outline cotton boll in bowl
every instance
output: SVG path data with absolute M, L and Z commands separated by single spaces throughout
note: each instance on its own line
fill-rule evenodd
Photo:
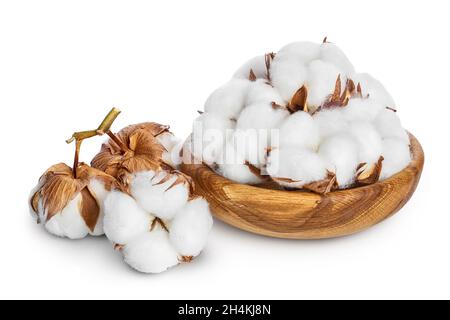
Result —
M 208 164 L 213 164 L 219 155 L 228 136 L 236 126 L 235 122 L 216 114 L 205 112 L 194 121 L 193 132 L 191 137 L 192 141 L 191 149 L 194 156 L 198 159 Z
M 321 110 L 320 112 L 316 112 L 313 116 L 314 121 L 319 131 L 320 139 L 324 139 L 328 137 L 348 130 L 348 122 L 346 118 L 343 113 L 343 110 L 339 108 L 329 109 Z
M 285 46 L 279 50 L 279 55 L 287 55 L 295 57 L 299 61 L 303 63 L 307 63 L 311 61 L 319 58 L 321 53 L 321 46 L 316 43 L 306 41 L 302 42 L 297 42 L 291 43 Z
M 314 60 L 309 64 L 308 69 L 308 77 L 306 82 L 308 90 L 308 101 L 309 105 L 314 106 L 313 110 L 320 106 L 325 100 L 334 90 L 336 83 L 336 79 L 341 76 L 342 81 L 345 85 L 346 77 L 342 70 L 341 70 L 332 64 L 325 62 L 321 60 Z
M 300 188 L 309 183 L 325 179 L 327 175 L 327 166 L 325 161 L 316 153 L 308 149 L 296 148 L 281 148 L 273 150 L 268 158 L 267 171 L 271 177 L 285 187 L 296 188 Z
M 358 144 L 352 136 L 346 133 L 341 133 L 327 138 L 321 142 L 318 153 L 329 165 L 329 169 L 335 172 L 340 190 L 350 186 L 354 183 L 356 170 L 359 163 L 358 150 Z
M 264 79 L 266 76 L 266 56 L 264 55 L 259 55 L 249 60 L 245 63 L 234 73 L 233 78 L 243 79 L 248 80 L 250 72 L 252 70 L 257 79 Z
M 382 139 L 389 138 L 395 138 L 399 139 L 405 143 L 409 145 L 409 137 L 407 133 L 402 126 L 399 118 L 396 113 L 388 109 L 384 109 L 378 114 L 374 121 L 375 127 L 380 135 Z
M 269 84 L 266 80 L 258 80 L 250 84 L 247 98 L 246 103 L 247 106 L 254 104 L 265 103 L 269 104 L 273 102 L 281 105 L 286 104 L 276 89 Z
M 395 138 L 388 138 L 383 140 L 382 145 L 382 154 L 384 158 L 380 179 L 384 180 L 385 179 L 399 172 L 408 166 L 411 161 L 411 154 L 409 144 L 405 143 L 403 140 Z
M 308 70 L 304 63 L 295 58 L 290 55 L 281 53 L 276 55 L 271 65 L 271 78 L 273 86 L 277 89 L 282 98 L 286 101 L 290 101 L 292 97 L 298 89 L 304 85 L 308 75 Z
M 269 103 L 258 103 L 246 107 L 242 112 L 239 117 L 237 122 L 236 129 L 266 129 L 270 130 L 279 126 L 285 118 L 289 116 L 289 112 L 285 109 L 281 109 L 275 108 Z
M 245 156 L 231 140 L 225 146 L 219 158 L 220 159 L 217 164 L 217 172 L 221 175 L 227 178 L 244 184 L 249 184 L 251 185 L 260 183 L 264 181 L 259 175 L 252 171 L 251 165 L 249 166 Z
M 378 114 L 386 108 L 381 104 L 371 99 L 366 99 L 356 98 L 350 100 L 348 104 L 342 111 L 345 118 L 349 121 L 370 121 L 368 122 L 374 121 Z
M 385 88 L 382 83 L 374 78 L 370 75 L 366 73 L 357 73 L 352 76 L 353 81 L 360 84 L 363 89 L 363 96 L 368 96 L 383 106 L 388 107 L 394 108 L 396 105 L 394 100 L 387 90 Z
M 354 121 L 349 124 L 349 132 L 358 143 L 358 158 L 360 163 L 373 163 L 377 162 L 382 152 L 382 141 L 380 136 L 373 125 L 369 122 L 361 121 Z
M 308 148 L 314 150 L 316 150 L 319 144 L 320 138 L 319 133 L 319 129 L 316 123 L 313 118 L 309 114 L 305 112 L 299 111 L 287 117 L 281 125 L 279 134 L 281 147 L 293 147 Z
M 230 120 L 233 119 L 237 119 L 240 113 L 245 106 L 250 81 L 243 79 L 233 79 L 213 92 L 206 101 L 205 106 L 205 111 L 212 114 L 218 115 Z
M 352 75 L 355 71 L 354 67 L 343 51 L 337 46 L 332 43 L 326 42 L 321 45 L 320 52 L 320 59 L 326 62 L 334 65 L 343 71 L 346 75 Z

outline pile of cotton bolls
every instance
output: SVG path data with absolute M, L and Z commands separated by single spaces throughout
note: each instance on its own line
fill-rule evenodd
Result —
M 193 132 L 188 144 L 189 150 L 195 159 L 208 165 L 226 178 L 245 184 L 259 184 L 269 180 L 289 189 L 304 189 L 319 193 L 326 193 L 333 190 L 374 183 L 380 179 L 386 179 L 405 168 L 411 161 L 408 135 L 401 125 L 393 99 L 380 82 L 367 74 L 357 73 L 349 60 L 339 48 L 325 39 L 323 43 L 298 42 L 287 45 L 278 52 L 255 57 L 238 69 L 230 81 L 212 93 L 205 103 L 205 109 L 194 123 Z
M 76 141 L 75 161 L 72 168 L 65 164 L 58 164 L 50 167 L 42 176 L 30 196 L 30 210 L 38 223 L 43 223 L 47 231 L 57 236 L 78 239 L 91 235 L 99 236 L 105 234 L 116 249 L 122 253 L 126 262 L 136 270 L 148 273 L 159 273 L 182 262 L 189 262 L 200 253 L 205 246 L 208 234 L 212 226 L 212 219 L 207 202 L 202 198 L 194 196 L 194 184 L 190 178 L 177 170 L 176 166 L 180 163 L 180 152 L 182 145 L 167 127 L 154 123 L 145 123 L 127 127 L 115 134 L 108 129 L 120 111 L 113 109 L 97 130 L 75 133 L 70 141 Z M 91 162 L 91 166 L 78 161 L 81 142 L 87 138 L 108 133 L 110 138 Z
M 106 172 L 117 179 L 121 188 L 110 193 L 104 201 L 104 230 L 106 235 L 123 254 L 125 261 L 138 271 L 149 273 L 158 273 L 182 262 L 189 262 L 200 253 L 205 245 L 208 234 L 212 226 L 212 219 L 206 200 L 194 196 L 193 185 L 191 178 L 176 170 L 165 161 L 165 153 L 172 152 L 173 137 L 166 127 L 151 123 L 129 126 L 118 133 L 115 140 L 111 140 L 104 144 L 100 152 L 92 161 L 92 166 Z

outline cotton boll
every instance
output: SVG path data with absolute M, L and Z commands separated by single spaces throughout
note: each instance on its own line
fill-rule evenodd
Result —
M 89 230 L 79 211 L 79 204 L 81 200 L 81 196 L 79 193 L 74 199 L 70 201 L 66 207 L 60 212 L 58 213 L 47 222 L 45 223 L 45 227 L 47 231 L 55 235 L 62 237 L 66 237 L 70 239 L 81 239 L 85 237 L 89 234 Z
M 184 256 L 197 256 L 205 246 L 207 238 L 212 226 L 213 222 L 208 204 L 204 199 L 200 198 L 191 201 L 182 209 L 172 221 L 171 224 L 169 236 L 172 243 L 178 253 Z
M 369 94 L 370 99 L 374 100 L 385 107 L 395 107 L 395 102 L 392 97 L 385 88 L 382 83 L 377 80 L 370 75 L 366 73 L 358 73 L 354 75 L 353 74 L 352 79 L 356 84 L 360 83 L 362 88 L 363 95 Z
M 349 123 L 349 131 L 353 137 L 358 143 L 359 155 L 359 163 L 367 163 L 369 164 L 377 162 L 381 154 L 382 150 L 382 141 L 380 136 L 373 125 L 371 123 L 362 121 L 355 121 Z
M 212 113 L 204 113 L 194 121 L 192 140 L 191 151 L 196 158 L 201 160 L 207 164 L 211 164 L 215 162 L 217 157 L 221 151 L 226 139 L 228 131 L 235 129 L 235 122 Z
M 138 271 L 145 273 L 159 273 L 165 271 L 169 268 L 179 264 L 179 258 L 177 253 L 171 244 L 167 232 L 160 230 L 155 230 L 151 232 L 145 232 L 126 245 L 123 250 L 123 253 L 125 262 Z
M 290 179 L 295 182 L 288 182 L 281 180 L 275 180 L 280 184 L 287 187 L 294 187 L 299 188 L 306 184 L 324 179 L 327 175 L 327 166 L 325 161 L 316 153 L 308 149 L 292 148 L 282 148 L 278 149 L 274 149 L 269 155 L 267 167 L 267 171 L 273 178 Z
M 320 59 L 328 63 L 330 63 L 342 70 L 345 75 L 352 75 L 355 71 L 354 67 L 343 51 L 334 44 L 330 43 L 323 43 L 321 46 Z
M 291 55 L 278 53 L 275 57 L 272 62 L 270 71 L 272 84 L 278 91 L 283 99 L 288 102 L 292 98 L 296 91 L 304 85 L 307 78 L 307 69 L 303 63 Z
M 348 129 L 348 122 L 344 116 L 342 109 L 326 109 L 315 113 L 313 116 L 314 121 L 319 131 L 320 139 L 324 139 L 328 137 L 339 133 L 344 132 Z
M 231 180 L 239 183 L 248 184 L 258 184 L 262 182 L 262 179 L 253 173 L 251 171 L 249 167 L 245 164 L 246 160 L 243 154 L 239 153 L 236 146 L 232 142 L 228 141 L 225 146 L 220 156 L 219 156 L 217 172 L 224 177 Z
M 410 150 L 409 145 L 400 139 L 394 138 L 383 139 L 382 148 L 382 154 L 384 158 L 382 165 L 382 169 L 380 179 L 382 180 L 386 179 L 399 172 L 408 166 L 411 161 L 411 154 Z
M 287 117 L 285 121 L 281 124 L 279 136 L 280 136 L 280 147 L 301 147 L 316 150 L 319 144 L 319 131 L 317 126 L 314 120 L 309 114 L 305 112 L 299 111 Z
M 308 71 L 308 78 L 306 82 L 308 90 L 308 103 L 310 106 L 317 107 L 323 104 L 323 103 L 330 94 L 333 93 L 336 85 L 336 81 L 339 75 L 341 76 L 342 84 L 344 85 L 346 81 L 345 74 L 339 69 L 330 63 L 327 63 L 320 60 L 314 60 L 309 64 Z
M 245 79 L 249 79 L 250 70 L 254 70 L 253 71 L 255 75 L 258 79 L 262 79 L 266 77 L 266 72 L 265 55 L 261 55 L 253 58 L 248 61 L 244 64 L 237 70 L 233 76 L 233 78 Z
M 245 108 L 239 117 L 237 122 L 236 129 L 266 129 L 270 130 L 279 126 L 285 118 L 289 116 L 289 112 L 284 109 L 276 109 L 272 107 L 270 103 L 257 103 L 249 106 Z
M 139 207 L 134 199 L 126 194 L 118 191 L 112 191 L 107 197 L 105 201 L 104 231 L 109 240 L 117 244 L 126 244 L 138 235 L 149 230 L 152 220 L 152 216 Z
M 305 42 L 297 42 L 291 43 L 285 46 L 280 50 L 278 54 L 284 54 L 292 56 L 295 56 L 295 58 L 304 63 L 307 63 L 311 61 L 319 58 L 321 51 L 321 46 L 316 43 L 304 41 Z
M 382 105 L 371 99 L 364 99 L 354 98 L 349 101 L 347 106 L 343 109 L 343 113 L 347 120 L 352 121 L 360 120 L 363 121 L 373 121 L 382 110 L 386 107 Z
M 335 173 L 338 182 L 339 188 L 343 189 L 351 185 L 354 181 L 356 170 L 359 163 L 358 154 L 358 144 L 350 134 L 340 134 L 329 137 L 321 142 L 318 153 L 330 166 L 329 170 Z
M 267 83 L 267 80 L 257 80 L 250 85 L 248 94 L 246 102 L 246 105 L 251 105 L 257 103 L 269 103 L 274 102 L 281 105 L 285 104 L 285 103 L 280 95 L 277 90 Z
M 245 105 L 249 85 L 250 81 L 242 79 L 232 79 L 226 84 L 214 91 L 207 100 L 205 104 L 205 110 L 206 112 L 215 114 L 227 119 L 236 119 L 244 107 Z
M 241 113 L 236 126 L 237 129 L 233 137 L 237 144 L 246 160 L 259 167 L 265 159 L 266 149 L 272 145 L 272 137 L 278 138 L 278 128 L 284 120 L 289 116 L 289 112 L 284 109 L 275 109 L 269 104 L 262 103 L 249 106 Z
M 167 177 L 168 173 L 164 172 L 161 172 L 155 175 L 154 171 L 148 171 L 144 172 L 140 172 L 133 175 L 130 186 L 131 195 L 135 198 L 137 203 L 146 211 L 162 219 L 171 219 L 174 217 L 178 210 L 185 206 L 189 196 L 189 187 L 184 183 L 171 187 L 179 177 L 175 174 L 166 182 L 159 184 L 163 179 Z
M 377 116 L 374 121 L 375 127 L 382 138 L 395 138 L 399 139 L 409 146 L 410 142 L 409 137 L 407 133 L 403 128 L 401 124 L 400 120 L 396 113 L 387 109 L 383 109 Z

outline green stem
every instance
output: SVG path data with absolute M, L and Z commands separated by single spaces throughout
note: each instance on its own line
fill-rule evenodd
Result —
M 113 123 L 121 112 L 119 109 L 113 108 L 107 115 L 97 129 L 93 130 L 85 131 L 75 132 L 70 139 L 66 140 L 66 143 L 70 144 L 74 141 L 76 142 L 75 147 L 74 163 L 72 169 L 74 178 L 78 177 L 77 176 L 77 169 L 79 165 L 79 155 L 82 142 L 86 139 L 96 136 L 100 136 L 107 133 L 122 149 L 123 145 L 120 141 L 110 130 Z

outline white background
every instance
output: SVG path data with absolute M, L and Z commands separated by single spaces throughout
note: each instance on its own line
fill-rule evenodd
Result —
M 449 185 L 450 65 L 448 1 L 245 1 L 18 1 L 0 1 L 0 119 L 1 141 L 0 298 L 143 298 L 148 299 L 197 298 L 450 298 L 450 234 Z M 254 55 L 277 50 L 286 43 L 299 40 L 321 41 L 325 35 L 344 49 L 359 71 L 368 71 L 381 80 L 395 97 L 404 126 L 418 137 L 425 149 L 426 163 L 421 182 L 413 198 L 399 214 L 366 232 L 345 238 L 321 241 L 290 241 L 271 239 L 244 233 L 216 221 L 206 249 L 198 260 L 160 275 L 141 275 L 129 269 L 104 237 L 77 241 L 61 240 L 49 235 L 28 216 L 27 196 L 42 172 L 52 164 L 63 161 L 71 163 L 73 148 L 64 142 L 74 130 L 93 129 L 113 105 L 124 111 L 115 124 L 116 129 L 131 123 L 150 120 L 170 124 L 177 135 L 184 137 L 189 133 L 191 122 L 211 91 L 227 80 L 240 64 Z M 87 162 L 102 144 L 100 137 L 86 142 L 81 157 Z

